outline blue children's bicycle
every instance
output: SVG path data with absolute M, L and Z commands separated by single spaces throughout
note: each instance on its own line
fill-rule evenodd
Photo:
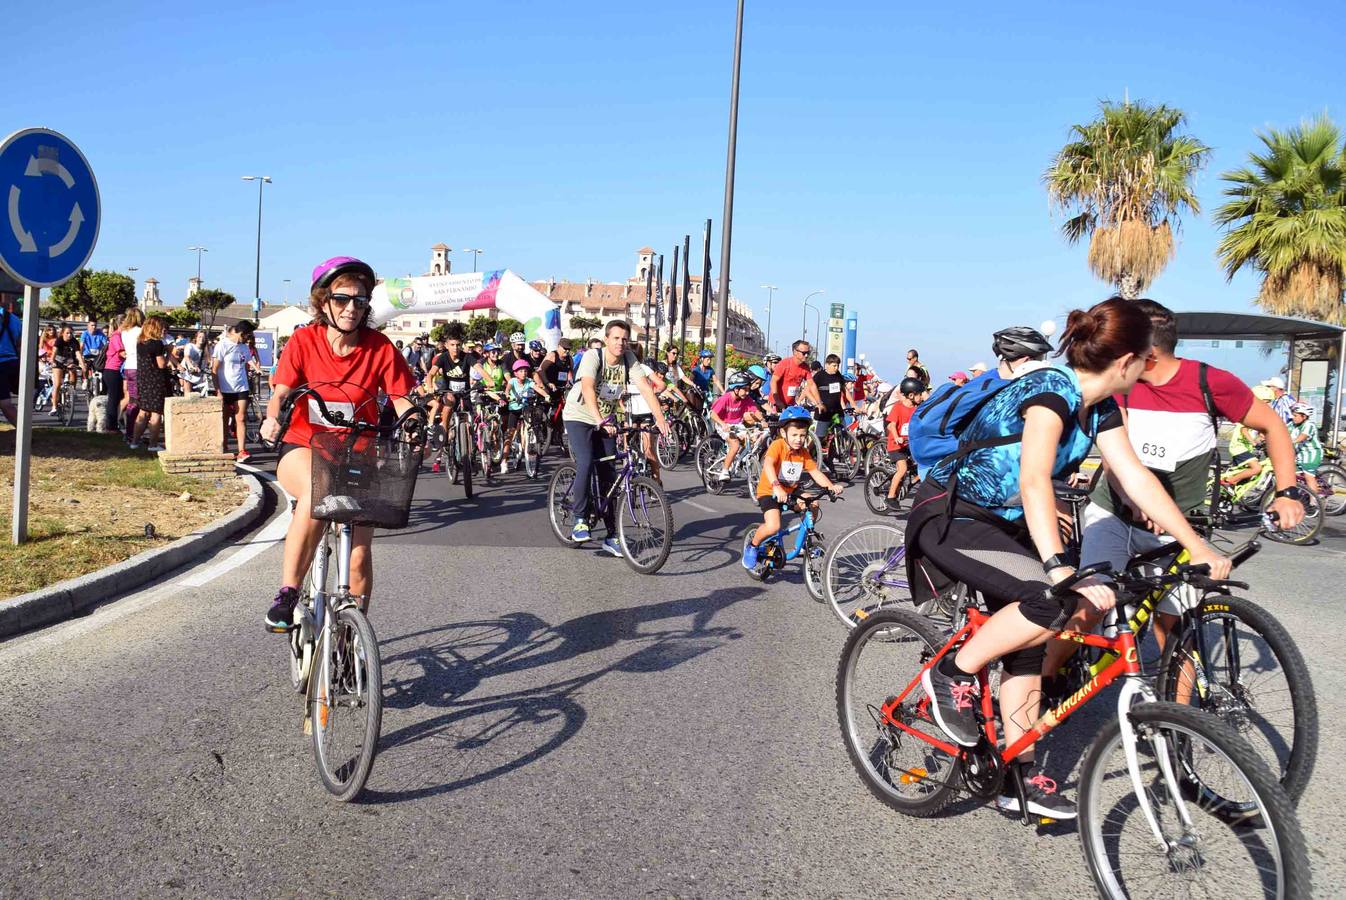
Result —
M 802 503 L 805 510 L 798 521 L 788 528 L 784 528 L 762 542 L 758 548 L 758 564 L 749 574 L 754 578 L 766 582 L 789 561 L 804 555 L 804 582 L 810 596 L 819 603 L 825 599 L 823 578 L 824 538 L 815 528 L 820 515 L 812 506 L 825 497 L 834 502 L 841 498 L 810 479 L 802 482 L 795 488 L 787 502 L 780 504 L 782 512 L 795 509 Z M 752 524 L 743 536 L 743 547 L 746 547 L 758 527 Z M 789 539 L 794 534 L 792 545 Z

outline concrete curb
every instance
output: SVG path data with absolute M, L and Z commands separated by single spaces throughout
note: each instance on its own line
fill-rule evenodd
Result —
M 261 479 L 249 472 L 240 472 L 248 482 L 249 495 L 238 509 L 165 547 L 146 551 L 113 566 L 0 602 L 0 640 L 37 628 L 53 624 L 83 613 L 106 600 L 144 584 L 212 550 L 233 535 L 254 525 L 264 510 L 265 488 Z

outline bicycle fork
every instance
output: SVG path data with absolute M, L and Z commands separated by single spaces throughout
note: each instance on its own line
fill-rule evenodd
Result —
M 1118 715 L 1125 756 L 1133 791 L 1159 848 L 1167 853 L 1174 843 L 1168 839 L 1159 823 L 1148 793 L 1141 779 L 1137 734 L 1128 714 L 1135 701 L 1152 702 L 1156 699 L 1152 689 L 1138 678 L 1126 678 L 1118 698 Z M 1152 751 L 1164 782 L 1165 788 L 1173 799 L 1175 808 L 1185 834 L 1189 833 L 1194 824 L 1182 795 L 1169 752 L 1168 739 L 1159 733 L 1151 737 Z

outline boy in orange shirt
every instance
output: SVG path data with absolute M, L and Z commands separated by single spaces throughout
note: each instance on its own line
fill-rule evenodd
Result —
M 798 406 L 789 406 L 782 412 L 779 421 L 780 435 L 770 446 L 764 458 L 756 492 L 757 502 L 763 513 L 763 524 L 759 526 L 750 541 L 744 548 L 742 564 L 749 572 L 755 572 L 758 562 L 758 548 L 762 542 L 781 530 L 780 504 L 789 501 L 791 492 L 807 473 L 819 485 L 834 493 L 841 493 L 842 487 L 833 483 L 819 468 L 810 451 L 805 447 L 813 417 L 807 410 Z

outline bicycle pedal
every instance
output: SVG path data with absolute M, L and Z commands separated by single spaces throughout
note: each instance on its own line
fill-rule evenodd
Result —
M 1053 818 L 1045 817 L 1038 817 L 1036 825 L 1045 826 L 1057 824 L 1058 820 Z

